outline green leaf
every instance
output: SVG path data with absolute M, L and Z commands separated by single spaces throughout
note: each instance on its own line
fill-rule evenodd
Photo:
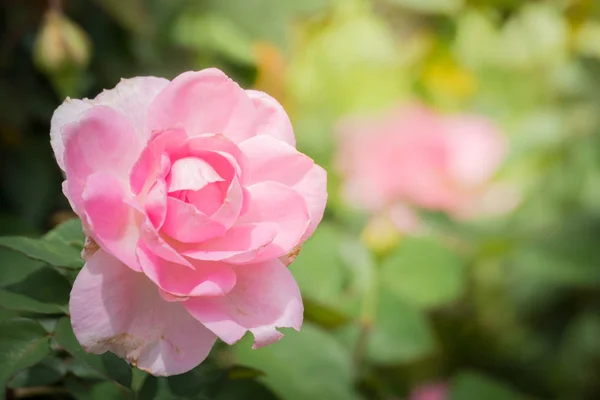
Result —
M 313 325 L 307 323 L 303 327 L 301 332 L 286 331 L 283 339 L 269 346 L 258 349 L 251 349 L 251 337 L 247 336 L 239 343 L 232 347 L 239 363 L 264 371 L 266 375 L 258 380 L 263 382 L 277 394 L 287 400 L 323 399 L 334 400 L 355 400 L 361 398 L 352 390 L 351 359 L 350 354 L 328 333 Z
M 404 300 L 421 308 L 431 308 L 445 305 L 459 298 L 464 292 L 466 280 L 466 270 L 459 257 L 432 239 L 416 238 L 407 237 L 402 243 L 398 250 L 385 260 L 381 272 L 381 281 L 383 286 Z
M 62 223 L 44 235 L 43 239 L 52 242 L 64 243 L 81 249 L 84 245 L 85 235 L 83 234 L 81 222 L 78 218 L 73 218 Z
M 326 328 L 335 328 L 349 323 L 351 320 L 347 315 L 340 312 L 335 309 L 326 306 L 314 301 L 307 297 L 303 297 L 304 309 L 304 315 L 305 319 Z
M 7 319 L 15 318 L 19 317 L 19 313 L 13 310 L 9 310 L 3 307 L 0 301 L 0 322 Z
M 522 399 L 522 396 L 520 396 L 510 388 L 501 383 L 478 373 L 472 372 L 463 372 L 454 377 L 451 382 L 450 395 L 449 400 L 511 400 Z
M 132 393 L 125 388 L 116 384 L 112 382 L 102 382 L 97 384 L 92 387 L 91 396 L 91 400 L 104 400 L 108 399 L 121 400 L 119 399 L 128 400 L 134 399 Z
M 137 400 L 172 400 L 174 397 L 170 390 L 169 391 L 169 386 L 166 378 L 158 378 L 149 374 L 141 388 L 137 394 Z
M 69 295 L 71 290 L 71 286 L 65 277 L 55 270 L 47 267 L 44 267 L 34 272 L 22 281 L 5 287 L 5 290 L 26 296 L 41 303 L 50 304 L 55 304 L 61 306 L 66 306 L 69 301 Z
M 59 381 L 65 374 L 66 370 L 61 359 L 54 357 L 50 357 L 40 363 L 33 366 L 16 374 L 13 379 L 9 383 L 9 387 L 26 387 L 51 385 Z
M 78 400 L 105 400 L 109 399 L 113 400 L 133 400 L 134 396 L 132 392 L 122 386 L 110 381 L 97 382 L 81 381 L 75 378 L 68 376 L 65 382 L 65 386 L 73 397 Z
M 227 373 L 210 362 L 205 362 L 188 372 L 183 374 L 168 377 L 167 380 L 170 390 L 175 395 L 187 398 L 197 395 L 203 395 L 212 398 L 227 381 Z
M 119 358 L 115 355 L 111 353 L 105 353 L 101 355 L 90 354 L 85 351 L 78 342 L 72 330 L 70 319 L 65 317 L 59 320 L 56 328 L 55 335 L 56 341 L 72 355 L 76 358 L 90 366 L 96 371 L 126 387 L 130 387 L 132 379 L 132 373 L 130 368 L 125 361 Z
M 44 314 L 63 314 L 67 312 L 66 308 L 55 304 L 47 304 L 33 299 L 24 295 L 4 290 L 0 290 L 0 308 L 3 309 L 24 312 L 30 312 Z
M 50 340 L 47 333 L 40 324 L 32 320 L 20 318 L 8 319 L 0 322 L 0 387 L 4 387 L 5 383 L 14 373 L 31 366 L 43 360 L 50 352 L 49 344 Z
M 424 314 L 420 310 L 384 289 L 379 292 L 375 322 L 369 334 L 367 342 L 367 355 L 371 361 L 380 364 L 387 364 L 408 363 L 429 355 L 435 350 L 436 346 L 434 335 Z
M 219 400 L 278 400 L 279 398 L 274 395 L 271 391 L 257 381 L 248 379 L 240 380 L 228 382 L 214 399 Z
M 33 260 L 18 252 L 4 248 L 0 248 L 0 288 L 20 281 L 33 272 L 45 265 L 43 262 Z
M 322 223 L 312 237 L 305 243 L 296 260 L 291 264 L 290 269 L 298 283 L 304 298 L 307 299 L 306 309 L 308 318 L 331 328 L 348 322 L 348 317 L 357 315 L 364 296 L 372 280 L 373 271 L 375 267 L 374 261 L 366 248 L 355 238 L 349 236 L 331 224 Z
M 69 245 L 56 242 L 50 242 L 38 239 L 14 236 L 5 236 L 0 238 L 0 247 L 7 248 L 21 253 L 32 259 L 44 262 L 56 267 L 79 268 L 83 265 L 83 261 L 78 250 Z

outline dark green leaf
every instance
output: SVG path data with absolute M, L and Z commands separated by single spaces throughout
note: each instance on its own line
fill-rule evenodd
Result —
M 215 398 L 215 400 L 278 400 L 279 398 L 263 385 L 255 380 L 246 379 L 244 380 L 233 381 L 227 383 Z
M 20 281 L 25 278 L 29 274 L 45 265 L 43 262 L 33 260 L 18 252 L 4 248 L 0 248 L 0 288 Z
M 85 351 L 78 342 L 72 330 L 69 318 L 64 317 L 58 322 L 55 333 L 55 337 L 58 344 L 67 350 L 71 355 L 89 365 L 103 375 L 117 382 L 126 387 L 130 387 L 132 378 L 132 373 L 130 368 L 125 361 L 110 353 L 105 353 L 101 355 L 90 354 Z
M 33 299 L 24 295 L 4 290 L 0 290 L 0 308 L 8 310 L 46 314 L 63 314 L 67 312 L 67 308 L 54 304 L 47 304 Z
M 59 273 L 55 270 L 47 267 L 45 267 L 35 271 L 22 281 L 5 287 L 5 290 L 25 296 L 42 303 L 49 304 L 55 304 L 61 306 L 66 306 L 69 301 L 69 294 L 71 290 L 71 286 L 64 276 Z
M 51 357 L 38 364 L 31 367 L 16 374 L 13 379 L 9 383 L 9 387 L 27 387 L 51 385 L 59 381 L 64 376 L 66 369 L 62 360 L 54 357 Z
M 522 396 L 520 396 L 510 388 L 501 383 L 478 373 L 472 372 L 463 372 L 454 377 L 451 382 L 450 395 L 450 400 L 513 400 L 522 399 Z
M 335 400 L 353 400 L 361 398 L 352 390 L 352 382 L 350 354 L 328 333 L 311 324 L 305 324 L 300 333 L 287 330 L 283 339 L 269 346 L 258 349 L 251 349 L 251 339 L 249 335 L 234 347 L 235 354 L 241 364 L 250 366 L 265 372 L 265 377 L 258 378 L 276 393 L 286 400 L 322 399 Z
M 149 374 L 143 385 L 137 394 L 137 400 L 173 400 L 175 397 L 171 392 L 166 378 L 158 378 Z
M 169 387 L 172 393 L 178 396 L 185 397 L 195 396 L 201 394 L 210 397 L 214 395 L 220 390 L 221 386 L 227 382 L 227 372 L 208 362 L 204 362 L 190 371 L 186 373 L 169 377 L 167 379 Z
M 8 319 L 0 322 L 0 387 L 4 386 L 6 381 L 15 373 L 39 362 L 45 358 L 50 352 L 49 344 L 50 340 L 47 333 L 40 324 L 32 320 L 20 318 Z
M 21 253 L 32 259 L 42 261 L 57 267 L 80 268 L 84 264 L 79 251 L 71 246 L 65 244 L 24 237 L 10 236 L 0 237 L 0 247 L 7 248 Z

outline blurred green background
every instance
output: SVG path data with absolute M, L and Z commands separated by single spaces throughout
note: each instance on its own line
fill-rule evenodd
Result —
M 304 295 L 306 324 L 300 333 L 290 332 L 277 344 L 253 351 L 247 339 L 230 348 L 217 345 L 208 362 L 182 376 L 156 380 L 110 356 L 87 356 L 78 346 L 64 317 L 74 270 L 49 268 L 69 263 L 46 256 L 25 257 L 4 241 L 0 250 L 0 381 L 8 398 L 143 399 L 419 400 L 600 399 L 600 2 L 593 0 L 77 0 L 66 1 L 4 0 L 0 8 L 0 234 L 38 237 L 66 220 L 70 220 L 38 242 L 82 246 L 81 232 L 59 187 L 62 179 L 49 145 L 49 125 L 53 110 L 67 97 L 95 97 L 102 89 L 114 87 L 119 79 L 147 74 L 172 78 L 182 72 L 216 65 L 245 87 L 263 90 L 280 100 L 293 120 L 299 148 L 329 170 L 329 202 L 323 222 L 291 267 Z M 365 231 L 369 216 L 349 207 L 339 193 L 341 178 L 333 167 L 335 123 L 343 116 L 377 111 L 406 100 L 417 100 L 441 112 L 469 112 L 493 119 L 510 141 L 509 154 L 496 178 L 518 188 L 522 201 L 508 214 L 467 223 L 454 221 L 441 213 L 423 213 L 428 234 L 416 236 Z M 16 327 L 2 321 L 25 316 Z

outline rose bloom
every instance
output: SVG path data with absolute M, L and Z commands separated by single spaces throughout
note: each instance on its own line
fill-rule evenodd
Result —
M 349 203 L 372 212 L 385 214 L 400 230 L 411 231 L 417 227 L 418 221 L 413 209 L 418 208 L 445 212 L 456 217 L 463 217 L 494 209 L 500 209 L 508 204 L 483 204 L 483 197 L 487 183 L 497 170 L 505 156 L 506 145 L 502 136 L 490 121 L 482 117 L 471 115 L 440 115 L 422 106 L 409 106 L 394 109 L 379 116 L 368 118 L 349 117 L 339 124 L 339 149 L 336 159 L 337 166 L 344 178 L 342 190 L 344 197 Z
M 287 267 L 322 218 L 326 201 L 326 172 L 309 158 L 296 150 L 293 130 L 287 115 L 277 101 L 262 92 L 244 90 L 217 69 L 183 73 L 171 81 L 151 76 L 123 80 L 113 89 L 105 91 L 93 100 L 67 100 L 55 111 L 51 124 L 51 142 L 58 163 L 66 177 L 62 187 L 89 238 L 84 254 L 86 261 L 71 291 L 70 312 L 74 334 L 85 349 L 93 353 L 113 352 L 154 375 L 171 375 L 186 372 L 206 358 L 217 337 L 232 345 L 249 331 L 254 335 L 254 348 L 270 344 L 284 336 L 276 328 L 284 327 L 301 328 L 304 310 L 298 287 Z
M 444 400 L 449 397 L 449 393 L 448 387 L 446 383 L 431 383 L 423 385 L 414 388 L 410 395 L 409 400 Z

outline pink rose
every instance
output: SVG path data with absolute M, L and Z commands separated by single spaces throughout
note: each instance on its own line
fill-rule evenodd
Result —
M 388 210 L 399 204 L 431 210 L 443 211 L 456 216 L 467 213 L 483 192 L 484 187 L 503 161 L 505 153 L 505 142 L 500 134 L 490 122 L 482 117 L 465 115 L 445 116 L 419 106 L 394 109 L 376 118 L 348 118 L 340 124 L 340 141 L 337 165 L 344 177 L 343 194 L 348 201 L 362 208 L 372 211 Z M 414 224 L 404 210 L 402 220 L 407 222 L 399 225 Z
M 91 100 L 65 100 L 52 117 L 51 142 L 59 165 L 67 175 L 62 188 L 91 240 L 84 252 L 87 261 L 76 280 L 71 293 L 70 310 L 74 333 L 87 351 L 95 353 L 111 351 L 155 375 L 169 375 L 187 372 L 205 359 L 217 337 L 231 345 L 249 331 L 255 336 L 254 348 L 272 343 L 284 336 L 276 328 L 284 327 L 301 328 L 304 309 L 297 285 L 286 266 L 321 220 L 326 202 L 326 172 L 309 158 L 296 150 L 292 126 L 283 108 L 271 97 L 258 91 L 244 90 L 216 68 L 180 74 L 173 81 L 152 77 L 141 77 L 125 80 Z
M 444 400 L 448 398 L 448 388 L 447 384 L 443 383 L 431 383 L 416 387 L 412 392 L 411 391 L 410 400 Z

